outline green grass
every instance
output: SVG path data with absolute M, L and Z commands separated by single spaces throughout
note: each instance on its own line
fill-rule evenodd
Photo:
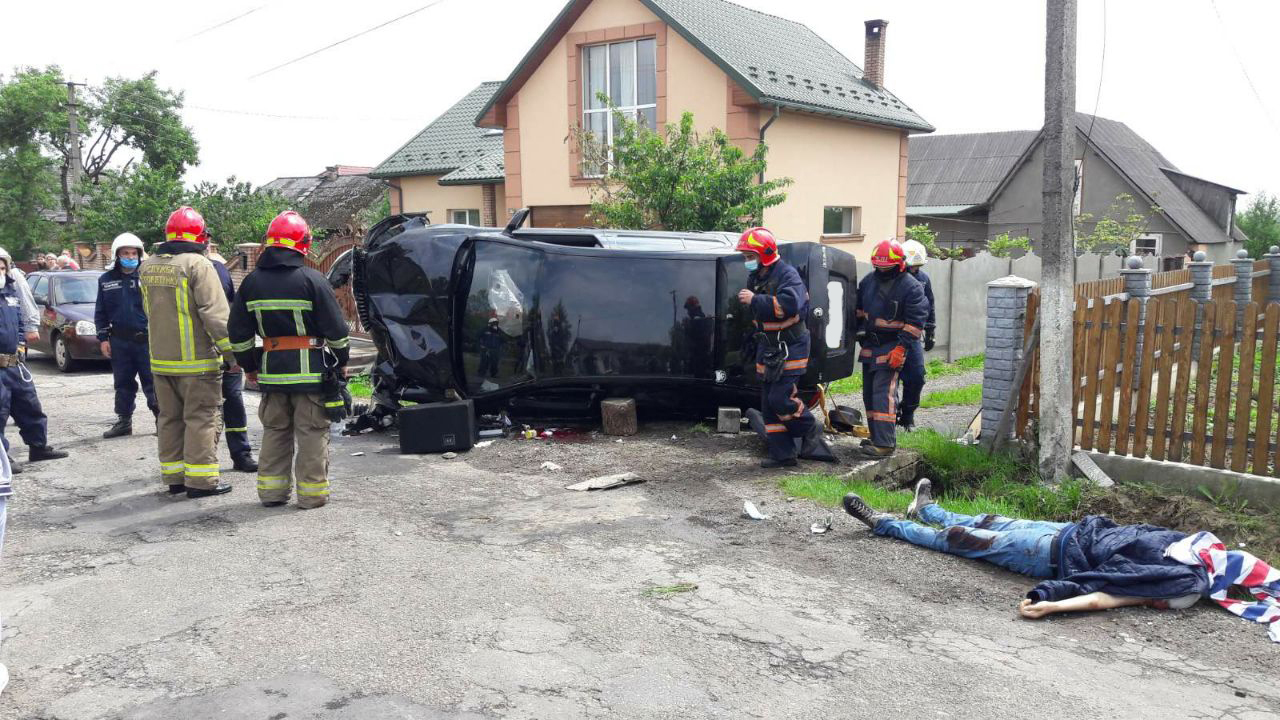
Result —
M 958 359 L 950 364 L 937 359 L 926 362 L 926 378 L 933 378 L 957 375 L 983 369 L 985 361 L 985 356 L 981 354 Z M 855 368 L 855 375 L 832 382 L 827 393 L 834 395 L 853 395 L 860 394 L 862 390 L 862 376 L 860 368 Z M 980 389 L 977 397 L 980 398 Z
M 818 474 L 789 476 L 780 481 L 782 489 L 790 495 L 810 498 L 825 506 L 838 506 L 844 495 L 850 492 L 856 493 L 875 510 L 900 514 L 904 513 L 912 498 L 912 492 L 908 490 L 892 490 L 866 482 L 854 482 L 835 476 Z M 940 501 L 947 509 L 957 513 L 973 515 L 988 513 L 1015 515 L 1017 511 L 1014 506 L 997 500 L 983 499 L 974 500 L 943 495 Z
M 362 398 L 366 399 L 371 397 L 372 392 L 370 376 L 363 374 L 354 376 L 348 379 L 348 389 L 354 398 Z
M 926 394 L 921 400 L 920 407 L 925 408 L 933 408 L 960 405 L 976 405 L 981 403 L 982 393 L 982 384 L 978 383 L 950 390 L 939 391 Z
M 650 597 L 667 598 L 679 593 L 692 592 L 699 587 L 693 583 L 678 583 L 673 585 L 657 586 L 647 589 L 643 594 Z

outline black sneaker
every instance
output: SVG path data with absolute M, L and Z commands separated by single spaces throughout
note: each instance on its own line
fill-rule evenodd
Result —
M 207 497 L 229 493 L 234 487 L 227 483 L 221 483 L 214 488 L 209 489 L 197 488 L 186 488 L 187 497 L 191 499 Z
M 761 461 L 760 466 L 766 469 L 770 469 L 782 467 L 792 467 L 797 465 L 797 460 L 793 458 L 778 459 L 768 458 Z
M 873 530 L 880 521 L 890 518 L 888 514 L 876 512 L 869 506 L 855 493 L 846 494 L 842 501 L 843 506 L 847 513 L 860 521 Z
M 924 478 L 917 482 L 915 489 L 915 495 L 913 500 L 909 505 L 906 511 L 906 518 L 918 519 L 920 517 L 919 512 L 923 507 L 935 503 L 931 492 L 932 488 L 930 479 Z
M 48 460 L 59 459 L 69 457 L 66 451 L 57 450 L 47 445 L 41 446 L 29 446 L 29 462 L 36 462 Z

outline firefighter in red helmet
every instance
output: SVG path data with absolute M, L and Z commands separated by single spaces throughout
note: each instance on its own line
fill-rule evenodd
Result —
M 756 329 L 756 369 L 762 380 L 761 405 L 763 433 L 770 456 L 760 464 L 766 468 L 796 466 L 796 457 L 831 462 L 837 461 L 823 435 L 823 430 L 797 394 L 796 383 L 806 373 L 810 351 L 810 335 L 806 326 L 809 310 L 809 293 L 797 270 L 779 257 L 777 241 L 769 230 L 756 226 L 742 233 L 736 248 L 743 256 L 749 275 L 748 288 L 740 291 L 738 298 L 748 308 Z
M 920 340 L 927 319 L 928 307 L 922 286 L 906 269 L 906 254 L 896 238 L 880 242 L 873 250 L 871 260 L 873 271 L 864 277 L 858 285 L 856 310 L 857 334 L 861 346 L 860 359 L 863 365 L 863 399 L 871 435 L 870 443 L 865 442 L 858 451 L 863 457 L 875 459 L 889 456 L 895 451 L 899 376 L 907 357 L 909 347 Z
M 256 380 L 263 395 L 258 414 L 264 430 L 260 451 L 257 488 L 260 501 L 267 506 L 285 504 L 296 486 L 298 508 L 316 508 L 328 503 L 329 491 L 327 454 L 330 422 L 340 422 L 350 410 L 350 398 L 343 377 L 349 351 L 348 326 L 326 277 L 305 264 L 312 238 L 306 221 L 296 211 L 283 211 L 271 222 L 256 269 L 245 278 L 233 301 L 229 326 L 231 346 L 250 380 Z

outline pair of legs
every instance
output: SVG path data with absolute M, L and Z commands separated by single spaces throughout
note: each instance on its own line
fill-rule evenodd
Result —
M 781 377 L 777 382 L 763 384 L 761 394 L 761 405 L 765 426 L 766 443 L 770 459 L 775 463 L 794 464 L 797 453 L 795 440 L 808 438 L 818 427 L 815 418 L 798 396 L 796 385 L 800 375 Z
M 299 509 L 316 508 L 326 504 L 330 489 L 327 477 L 328 463 L 327 455 L 330 423 L 320 394 L 265 391 L 259 407 L 259 415 L 264 430 L 259 462 L 257 491 L 264 506 L 286 503 L 296 482 Z
M 115 393 L 114 411 L 119 418 L 132 418 L 136 405 L 136 396 L 140 386 L 147 406 L 153 413 L 158 413 L 158 406 L 150 364 L 148 346 L 146 342 L 141 342 L 122 336 L 113 336 L 110 341 L 111 345 L 111 362 Z
M 14 422 L 19 428 L 20 436 L 29 449 L 29 460 L 32 462 L 67 457 L 67 452 L 55 450 L 48 445 L 47 430 L 47 417 L 43 411 L 32 377 L 24 366 L 14 365 L 0 370 L 0 383 L 5 386 L 9 399 L 6 412 L 0 419 L 0 432 L 2 432 L 9 417 L 13 417 Z
M 222 399 L 219 374 L 208 374 L 177 376 L 156 374 L 154 378 L 159 410 L 157 421 L 158 450 L 162 480 L 175 492 L 184 486 L 189 491 L 212 491 L 231 487 L 221 484 L 217 454 L 218 437 L 220 428 L 219 408 Z
M 887 366 L 868 362 L 863 364 L 863 397 L 867 421 L 870 429 L 872 445 L 882 451 L 892 451 L 896 446 L 897 399 L 899 371 Z
M 237 470 L 245 459 L 252 463 L 252 450 L 247 433 L 247 415 L 243 398 L 243 390 L 244 376 L 243 372 L 223 372 L 221 377 L 222 415 L 225 426 L 224 430 L 229 452 L 233 460 L 237 461 Z
M 905 428 L 914 428 L 914 414 L 920 403 L 921 395 L 926 379 L 923 345 L 919 340 L 909 344 L 905 363 L 901 371 L 902 398 L 897 413 L 897 423 Z
M 887 516 L 878 519 L 873 530 L 877 535 L 893 537 L 938 551 L 969 558 L 980 559 L 1034 578 L 1048 578 L 1054 575 L 1051 565 L 1051 548 L 1054 537 L 1069 524 L 1051 522 L 1014 519 L 992 514 L 970 516 L 949 512 L 936 503 L 930 503 L 916 509 L 919 516 L 927 525 L 908 520 L 901 520 Z M 943 529 L 937 529 L 929 525 L 940 525 Z

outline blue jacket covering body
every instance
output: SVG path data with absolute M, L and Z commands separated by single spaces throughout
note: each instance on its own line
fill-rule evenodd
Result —
M 866 332 L 860 341 L 861 349 L 859 357 L 861 362 L 879 367 L 886 366 L 889 352 L 897 345 L 908 346 L 921 338 L 929 310 L 922 286 L 909 272 L 898 272 L 886 278 L 874 271 L 864 277 L 858 285 L 856 314 L 859 331 Z
M 755 294 L 750 304 L 751 314 L 757 330 L 764 332 L 771 338 L 778 334 L 787 346 L 787 356 L 782 377 L 798 377 L 805 373 L 810 352 L 810 338 L 805 326 L 810 308 L 810 300 L 807 288 L 795 267 L 779 259 L 764 273 L 766 268 L 762 267 L 749 275 L 749 286 Z M 767 343 L 757 343 L 755 357 L 758 373 L 764 374 L 764 354 L 771 349 Z
M 932 288 L 931 279 L 922 269 L 912 275 L 920 283 L 927 303 L 927 315 L 923 326 L 926 331 L 933 331 L 936 327 L 936 323 L 935 300 Z
M 123 273 L 116 264 L 109 270 L 100 275 L 98 279 L 98 293 L 95 309 L 95 324 L 99 341 L 108 341 L 112 329 L 122 333 L 133 333 L 146 332 L 148 327 L 147 317 L 144 308 L 138 273 Z
M 1204 568 L 1185 565 L 1163 555 L 1170 545 L 1186 537 L 1185 533 L 1150 525 L 1117 525 L 1107 517 L 1087 516 L 1081 522 L 1069 525 L 1062 530 L 1054 545 L 1056 550 L 1057 579 L 1042 581 L 1026 595 L 1034 601 L 1054 601 L 1099 591 L 1118 596 L 1153 598 L 1174 598 L 1192 594 L 1207 595 L 1210 586 Z
M 0 354 L 13 355 L 17 353 L 25 332 L 23 314 L 19 290 L 14 282 L 8 281 L 0 292 Z

